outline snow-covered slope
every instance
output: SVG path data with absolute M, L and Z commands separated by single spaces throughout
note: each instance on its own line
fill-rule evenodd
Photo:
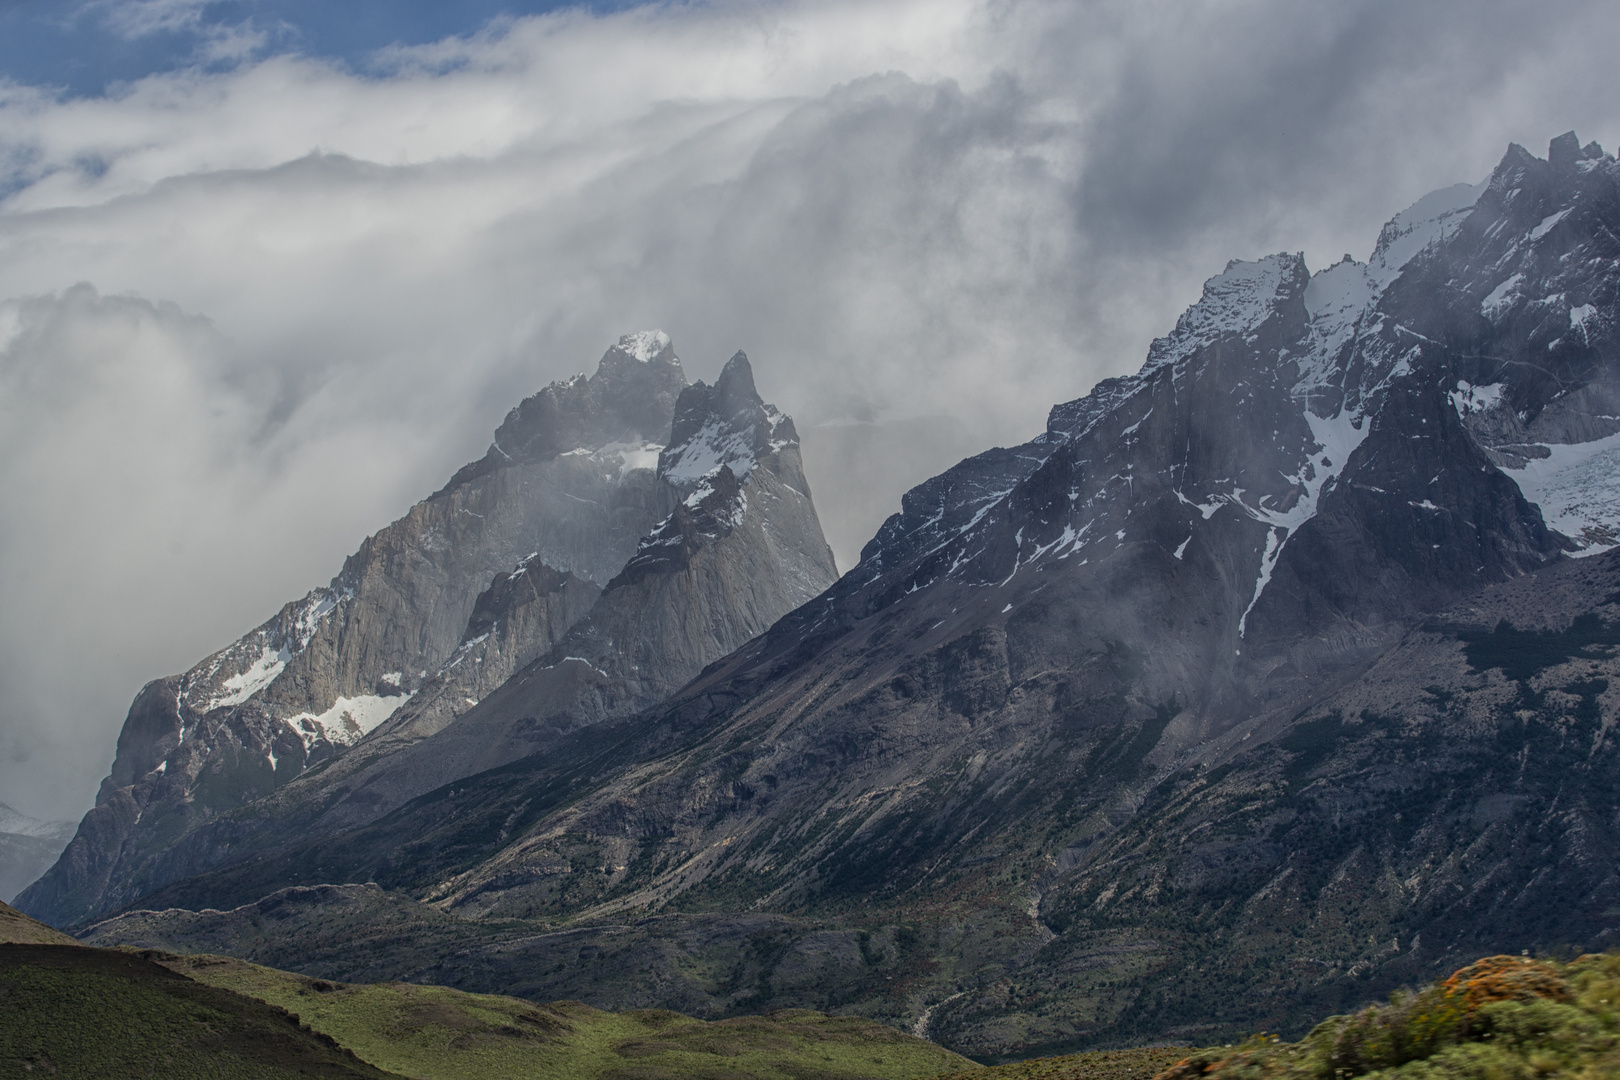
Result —
M 1498 352 L 1495 364 L 1454 380 L 1451 396 L 1460 416 L 1530 500 L 1539 506 L 1548 524 L 1572 540 L 1576 554 L 1590 555 L 1620 544 L 1620 464 L 1614 451 L 1620 430 L 1620 386 L 1608 362 L 1616 349 L 1616 277 L 1612 234 L 1614 159 L 1593 142 L 1582 148 L 1572 133 L 1554 141 L 1544 162 L 1515 147 L 1488 183 L 1486 193 L 1493 219 L 1473 244 L 1465 290 L 1482 338 L 1507 340 L 1516 346 L 1511 353 Z

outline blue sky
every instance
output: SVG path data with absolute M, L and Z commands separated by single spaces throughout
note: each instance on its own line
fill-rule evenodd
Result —
M 634 6 L 633 0 L 597 0 L 588 4 L 547 0 L 213 0 L 0 0 L 0 74 L 18 83 L 57 88 L 74 97 L 92 96 L 147 75 L 187 67 L 219 68 L 265 52 L 291 52 L 334 60 L 362 73 L 375 51 L 391 45 L 418 45 L 479 31 L 494 21 L 576 6 L 602 13 Z

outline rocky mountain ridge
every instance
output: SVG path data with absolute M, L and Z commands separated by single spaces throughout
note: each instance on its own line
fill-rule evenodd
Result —
M 911 1025 L 960 1051 L 987 1058 L 1148 1039 L 1206 1041 L 1246 1029 L 1282 1030 L 1487 951 L 1604 947 L 1613 940 L 1614 692 L 1620 586 L 1616 380 L 1620 375 L 1620 164 L 1569 134 L 1540 159 L 1515 145 L 1484 184 L 1437 191 L 1389 222 L 1365 265 L 1349 260 L 1312 274 L 1298 254 L 1230 264 L 1131 375 L 1053 409 L 1046 430 L 1024 446 L 981 453 L 912 490 L 848 574 L 656 705 L 579 728 L 556 724 L 532 753 L 428 791 L 357 827 L 313 836 L 168 886 L 93 934 L 184 938 L 189 917 L 163 908 L 231 908 L 327 882 L 374 882 L 398 903 L 432 913 L 400 963 L 543 996 L 554 982 L 581 996 L 683 992 L 700 1015 L 790 1004 L 846 1009 Z M 491 696 L 484 717 L 525 719 L 521 675 Z M 484 951 L 449 944 L 468 925 L 522 927 Z
M 836 573 L 804 481 L 791 421 L 758 399 L 746 355 L 736 354 L 713 388 L 687 384 L 666 334 L 628 335 L 605 354 L 596 374 L 551 385 L 510 412 L 484 458 L 460 470 L 447 486 L 365 544 L 334 581 L 185 675 L 147 685 L 130 711 L 111 776 L 62 861 L 24 900 L 60 923 L 102 910 L 229 857 L 208 826 L 223 815 L 269 800 L 254 812 L 266 833 L 311 825 L 298 778 L 319 772 L 312 797 L 344 803 L 331 817 L 342 826 L 364 821 L 427 789 L 505 760 L 479 718 L 473 764 L 460 764 L 442 743 L 413 757 L 409 747 L 454 725 L 525 667 L 550 672 L 551 708 L 579 724 L 653 703 L 830 582 Z M 342 799 L 341 780 L 369 769 L 392 778 L 389 794 L 367 781 L 363 797 Z M 656 552 L 680 552 L 682 559 L 653 566 Z M 453 617 L 462 623 L 457 643 L 443 637 Z M 381 666 L 369 694 L 355 688 Z

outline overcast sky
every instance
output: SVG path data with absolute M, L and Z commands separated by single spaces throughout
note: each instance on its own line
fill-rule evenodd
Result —
M 550 380 L 589 368 L 621 332 L 665 328 L 694 378 L 711 378 L 736 348 L 749 351 L 763 395 L 797 418 L 818 506 L 844 569 L 910 484 L 985 446 L 1027 440 L 1053 404 L 1139 366 L 1148 344 L 1229 260 L 1299 249 L 1313 267 L 1369 253 L 1381 222 L 1430 189 L 1485 177 L 1511 140 L 1537 151 L 1567 128 L 1611 148 L 1620 133 L 1620 7 L 1609 0 L 1527 3 L 1400 0 L 923 0 L 606 5 L 547 13 L 548 4 L 153 0 L 14 0 L 0 6 L 0 554 L 0 800 L 39 817 L 75 817 L 92 802 L 132 693 L 147 679 L 182 670 L 333 574 L 358 543 L 479 454 L 507 408 Z

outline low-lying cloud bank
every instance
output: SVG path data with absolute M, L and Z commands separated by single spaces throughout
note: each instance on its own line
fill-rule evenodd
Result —
M 798 417 L 819 506 L 844 567 L 907 486 L 974 450 L 1038 431 L 1048 405 L 1138 366 L 1147 344 L 1230 258 L 1304 249 L 1313 266 L 1367 250 L 1382 220 L 1430 188 L 1484 176 L 1510 139 L 1535 147 L 1570 126 L 1609 145 L 1620 132 L 1620 85 L 1609 55 L 1620 13 L 1597 0 L 1538 10 L 1519 3 L 1047 2 L 1032 0 L 661 4 L 601 17 L 579 11 L 516 21 L 429 47 L 390 50 L 360 74 L 291 54 L 151 77 L 101 99 L 64 99 L 33 86 L 0 86 L 0 667 L 0 798 L 36 816 L 76 815 L 93 797 L 129 697 L 143 680 L 179 669 L 334 572 L 347 551 L 481 450 L 507 406 L 549 380 L 589 367 L 618 333 L 656 325 L 670 332 L 693 377 L 711 376 L 737 347 L 752 355 L 763 394 Z

